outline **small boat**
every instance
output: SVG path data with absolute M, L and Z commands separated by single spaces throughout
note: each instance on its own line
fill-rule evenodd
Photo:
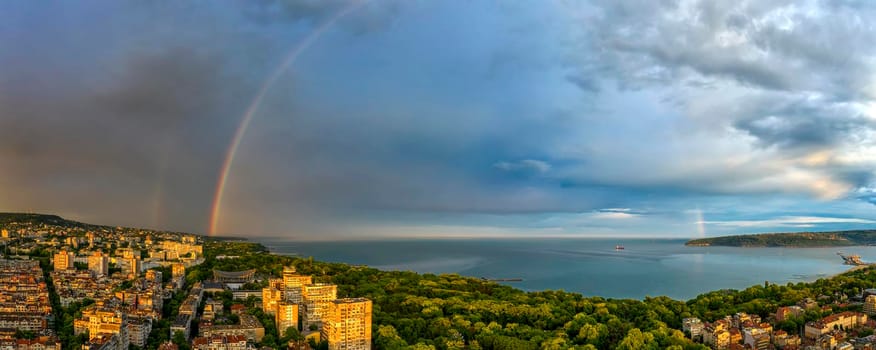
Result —
M 624 246 L 620 245 L 616 245 L 615 248 L 615 250 L 623 250 L 625 249 Z

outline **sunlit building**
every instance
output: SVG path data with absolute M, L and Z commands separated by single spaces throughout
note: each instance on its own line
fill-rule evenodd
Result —
M 117 335 L 120 343 L 121 347 L 126 349 L 129 341 L 126 324 L 127 320 L 125 313 L 119 310 L 102 308 L 93 306 L 87 308 L 82 311 L 82 318 L 78 319 L 74 321 L 74 334 L 88 333 L 90 339 L 94 340 L 105 334 Z
M 211 337 L 197 337 L 192 342 L 192 348 L 196 350 L 244 350 L 248 349 L 246 336 L 238 335 L 234 335 L 224 336 L 216 335 Z
M 285 299 L 297 303 L 302 302 L 302 290 L 305 285 L 312 284 L 312 276 L 306 275 L 298 275 L 294 266 L 284 266 L 282 274 L 284 287 L 283 290 L 285 295 Z
M 235 325 L 214 325 L 207 327 L 201 327 L 200 330 L 201 336 L 206 337 L 220 336 L 241 335 L 251 342 L 260 342 L 265 335 L 265 329 L 255 316 L 241 312 L 239 315 L 240 319 L 240 323 Z M 232 310 L 234 309 L 232 305 Z
M 308 328 L 312 324 L 319 324 L 328 310 L 333 300 L 337 299 L 337 286 L 332 284 L 322 283 L 304 285 L 302 292 L 304 309 L 302 318 L 304 329 Z
M 802 307 L 795 305 L 791 306 L 779 307 L 776 313 L 776 322 L 783 322 L 791 317 L 800 317 L 804 315 L 805 311 Z
M 742 332 L 744 333 L 743 344 L 748 346 L 752 349 L 761 350 L 765 350 L 769 349 L 771 337 L 770 336 L 770 332 L 764 329 L 758 328 L 747 328 Z
M 163 275 L 161 271 L 150 269 L 151 270 L 147 270 L 145 275 L 146 279 L 147 280 L 152 283 L 156 283 L 160 284 L 161 283 L 163 279 Z
M 62 350 L 62 345 L 57 336 L 40 336 L 33 339 L 11 338 L 0 338 L 0 349 L 9 350 Z
M 74 260 L 75 256 L 73 252 L 69 252 L 65 250 L 61 250 L 61 251 L 55 254 L 53 258 L 53 265 L 55 270 L 59 270 L 72 269 L 74 268 Z
M 867 314 L 872 315 L 876 314 L 876 295 L 870 295 L 866 297 L 863 307 L 863 311 Z
M 782 330 L 779 330 L 773 333 L 773 341 L 775 345 L 781 348 L 788 347 L 798 346 L 801 344 L 801 340 L 799 336 L 794 335 L 790 335 L 786 332 Z
M 180 278 L 184 278 L 185 276 L 185 265 L 181 263 L 175 263 L 171 265 L 172 277 L 173 278 L 175 279 Z
M 324 317 L 321 337 L 327 341 L 330 350 L 371 350 L 372 301 L 364 298 L 347 298 L 334 300 L 329 306 L 328 311 Z
M 137 277 L 141 271 L 142 265 L 140 258 L 136 256 L 128 258 L 125 259 L 126 274 L 132 279 Z
M 806 323 L 804 330 L 805 337 L 811 339 L 818 339 L 823 335 L 825 335 L 835 329 L 849 330 L 866 324 L 868 318 L 866 314 L 848 311 L 837 314 L 834 314 L 823 318 L 819 321 Z
M 275 322 L 277 326 L 280 337 L 285 337 L 287 328 L 291 327 L 297 329 L 298 327 L 298 314 L 299 308 L 298 304 L 284 301 L 277 302 L 277 309 L 275 317 Z
M 267 314 L 275 314 L 277 307 L 278 301 L 282 300 L 283 292 L 273 287 L 267 287 L 262 289 L 262 307 L 263 311 Z
M 724 349 L 728 348 L 731 342 L 730 339 L 729 322 L 725 320 L 718 320 L 711 324 L 705 326 L 702 333 L 703 343 L 710 346 L 714 349 Z
M 116 250 L 116 254 L 121 256 L 122 258 L 129 259 L 136 257 L 139 258 L 140 254 L 139 250 L 134 249 L 130 248 L 120 248 Z
M 79 348 L 85 350 L 128 350 L 128 344 L 127 339 L 122 339 L 120 335 L 112 333 L 101 333 L 94 336 L 90 336 L 88 341 Z
M 181 263 L 173 263 L 171 266 L 172 278 L 172 282 L 176 288 L 182 288 L 185 283 L 185 278 L 186 272 L 185 265 Z
M 96 252 L 88 257 L 88 269 L 98 276 L 103 276 L 108 275 L 109 257 L 101 252 Z

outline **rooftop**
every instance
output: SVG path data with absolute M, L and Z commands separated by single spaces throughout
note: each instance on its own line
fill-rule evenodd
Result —
M 337 299 L 332 301 L 333 303 L 338 304 L 348 304 L 364 302 L 370 302 L 370 299 L 364 298 L 345 298 L 341 299 Z

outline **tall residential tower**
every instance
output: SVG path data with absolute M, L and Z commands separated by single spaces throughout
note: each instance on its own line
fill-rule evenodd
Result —
M 321 338 L 327 340 L 330 350 L 371 350 L 372 305 L 372 301 L 364 298 L 347 298 L 332 301 L 324 318 Z

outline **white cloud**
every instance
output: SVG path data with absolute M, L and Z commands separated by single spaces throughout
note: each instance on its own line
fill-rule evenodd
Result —
M 702 221 L 697 223 L 720 226 L 731 227 L 749 228 L 782 227 L 795 227 L 799 228 L 812 227 L 822 224 L 874 224 L 876 221 L 872 220 L 856 218 L 823 217 L 819 216 L 785 216 L 771 219 L 759 220 L 743 220 L 721 221 Z
M 525 159 L 520 161 L 512 162 L 504 161 L 495 163 L 493 166 L 498 169 L 506 171 L 531 171 L 539 173 L 544 173 L 548 172 L 551 168 L 550 164 L 544 161 L 531 159 Z
M 596 219 L 630 219 L 639 217 L 641 215 L 630 213 L 625 212 L 609 211 L 601 211 L 603 212 L 598 212 L 591 214 L 591 218 Z

